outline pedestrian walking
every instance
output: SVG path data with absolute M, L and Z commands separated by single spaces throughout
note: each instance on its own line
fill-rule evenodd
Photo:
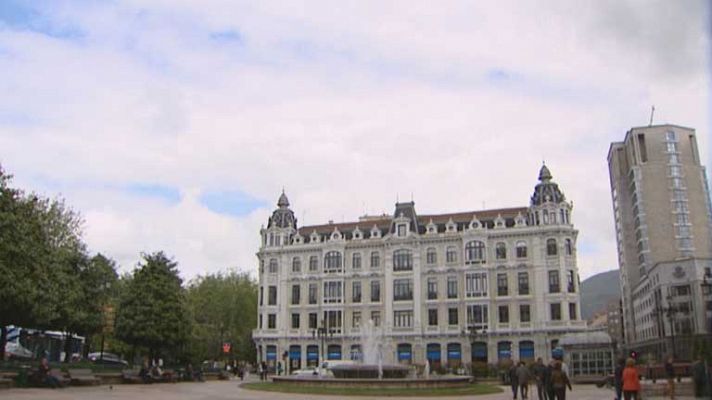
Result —
M 528 398 L 530 379 L 531 381 L 531 372 L 530 370 L 523 361 L 520 361 L 516 371 L 518 383 L 520 391 L 521 397 L 523 400 L 527 400 Z
M 544 378 L 546 368 L 541 357 L 539 357 L 533 367 L 534 375 L 533 373 L 536 384 L 537 390 L 538 400 L 548 400 L 547 393 L 545 389 Z
M 673 361 L 674 361 L 673 357 L 669 356 L 666 361 L 664 367 L 665 372 L 667 380 L 667 390 L 670 400 L 675 400 L 675 374 Z
M 623 371 L 625 367 L 625 359 L 619 358 L 616 365 L 614 373 L 614 384 L 616 395 L 615 400 L 622 400 L 623 375 Z
M 513 399 L 516 400 L 519 387 L 517 371 L 517 363 L 513 363 L 509 370 L 509 376 Z
M 632 358 L 628 358 L 626 362 L 626 366 L 622 374 L 623 389 L 623 393 L 625 400 L 638 400 L 641 387 L 637 370 L 635 367 L 635 362 Z
M 573 390 L 568 376 L 564 370 L 562 370 L 562 363 L 557 360 L 554 365 L 552 372 L 551 377 L 552 386 L 554 394 L 553 398 L 556 400 L 566 400 L 566 389 Z
M 554 366 L 556 362 L 555 360 L 550 360 L 549 364 L 546 367 L 544 374 L 544 385 L 545 391 L 547 395 L 548 400 L 554 400 L 554 390 L 552 380 L 552 373 L 554 369 Z

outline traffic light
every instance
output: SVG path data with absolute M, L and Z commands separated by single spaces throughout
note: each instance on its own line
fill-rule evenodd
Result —
M 637 360 L 638 354 L 636 351 L 631 351 L 630 354 L 630 358 L 634 359 L 632 360 Z

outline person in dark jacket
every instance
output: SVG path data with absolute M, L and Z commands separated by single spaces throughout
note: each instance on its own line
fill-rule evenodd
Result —
M 518 363 L 514 362 L 510 368 L 509 371 L 509 376 L 511 388 L 513 396 L 513 399 L 516 400 L 519 387 L 518 375 L 517 374 Z
M 671 356 L 667 358 L 667 359 L 664 365 L 664 368 L 667 380 L 668 385 L 667 386 L 667 391 L 669 395 L 670 400 L 675 400 L 675 375 L 673 361 L 673 357 Z
M 546 368 L 543 362 L 542 358 L 538 358 L 536 362 L 533 367 L 534 376 L 536 383 L 537 388 L 538 400 L 548 400 L 547 391 L 546 393 L 544 382 L 544 377 Z
M 614 373 L 614 383 L 616 394 L 616 400 L 622 400 L 622 389 L 623 383 L 622 379 L 623 371 L 625 367 L 625 359 L 619 357 Z
M 693 364 L 692 371 L 694 386 L 694 391 L 695 397 L 701 397 L 706 394 L 707 380 L 708 375 L 706 366 L 702 356 L 698 356 L 696 362 Z
M 554 400 L 554 391 L 552 382 L 551 377 L 552 379 L 552 373 L 554 369 L 555 360 L 551 360 L 544 370 L 544 386 L 545 390 L 548 400 Z
M 554 366 L 551 377 L 551 383 L 554 393 L 554 398 L 557 400 L 566 400 L 566 388 L 572 391 L 572 387 L 569 379 L 565 371 L 562 370 L 562 362 L 557 361 Z

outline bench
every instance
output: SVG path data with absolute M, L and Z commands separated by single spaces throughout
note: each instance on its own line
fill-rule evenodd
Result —
M 13 387 L 13 380 L 5 378 L 0 378 L 0 389 L 9 389 Z
M 94 376 L 90 369 L 68 369 L 68 371 L 72 384 L 81 385 L 97 385 L 101 383 L 101 381 L 98 377 Z

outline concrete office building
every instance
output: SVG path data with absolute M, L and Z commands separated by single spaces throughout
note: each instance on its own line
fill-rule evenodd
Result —
M 428 359 L 433 367 L 456 367 L 473 361 L 492 364 L 505 359 L 532 359 L 540 356 L 547 359 L 563 334 L 585 331 L 585 321 L 581 320 L 576 247 L 577 231 L 572 224 L 571 205 L 553 180 L 548 168 L 542 166 L 538 183 L 527 207 L 473 211 L 432 215 L 417 215 L 414 202 L 396 203 L 393 215 L 365 216 L 354 222 L 299 227 L 286 195 L 282 194 L 266 228 L 260 230 L 258 327 L 253 332 L 259 359 L 273 365 L 280 360 L 291 369 L 317 365 L 321 359 L 338 360 L 359 359 L 361 355 L 361 331 L 367 323 L 382 335 L 383 363 L 424 363 Z M 322 341 L 315 333 L 325 327 L 328 336 Z
M 608 155 L 611 189 L 621 277 L 621 288 L 625 343 L 627 348 L 659 357 L 673 353 L 680 358 L 690 358 L 695 342 L 710 337 L 710 294 L 709 283 L 712 266 L 712 209 L 705 169 L 700 162 L 694 129 L 673 125 L 658 125 L 634 128 L 627 132 L 623 141 L 612 143 Z

